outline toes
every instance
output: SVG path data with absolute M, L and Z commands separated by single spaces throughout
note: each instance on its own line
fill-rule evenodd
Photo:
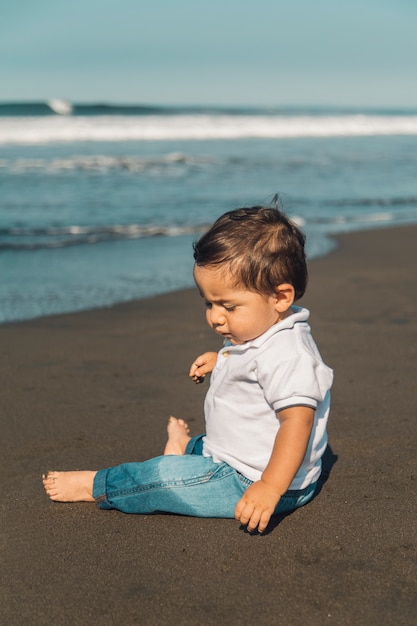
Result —
M 47 494 L 51 496 L 51 493 L 56 491 L 55 489 L 55 485 L 58 473 L 54 472 L 47 472 L 42 475 L 42 479 L 44 488 Z
M 51 497 L 57 494 L 57 490 L 54 483 L 45 483 L 44 486 L 45 491 L 48 496 Z
M 56 480 L 56 478 L 52 472 L 48 472 L 47 474 L 43 474 L 43 476 L 42 477 L 44 482 L 52 482 Z

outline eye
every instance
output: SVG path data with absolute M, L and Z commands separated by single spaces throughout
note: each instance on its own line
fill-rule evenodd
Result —
M 236 308 L 236 306 L 224 306 L 225 310 L 228 312 L 233 312 Z
M 204 304 L 206 309 L 210 309 L 212 308 L 212 304 L 206 300 L 204 300 Z

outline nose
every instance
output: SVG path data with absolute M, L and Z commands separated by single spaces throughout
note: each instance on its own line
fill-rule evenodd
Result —
M 210 325 L 215 328 L 216 327 L 224 325 L 226 321 L 224 314 L 222 311 L 221 307 L 213 305 L 212 308 L 207 311 L 208 320 Z

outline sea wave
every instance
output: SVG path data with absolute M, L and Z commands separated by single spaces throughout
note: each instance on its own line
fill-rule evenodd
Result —
M 63 248 L 71 246 L 89 245 L 120 240 L 137 239 L 155 237 L 177 237 L 186 235 L 202 233 L 209 227 L 208 223 L 193 223 L 182 225 L 171 224 L 165 225 L 159 224 L 75 225 L 48 227 L 31 227 L 19 226 L 0 229 L 0 251 L 15 250 L 34 250 Z M 335 212 L 326 216 L 322 215 L 300 215 L 292 216 L 293 221 L 304 229 L 317 226 L 324 227 L 329 232 L 333 232 L 335 228 L 345 225 L 349 227 L 384 224 L 410 220 L 417 221 L 417 210 L 413 209 L 411 216 L 410 211 L 393 210 L 377 211 L 365 214 L 342 214 Z M 417 196 L 408 198 L 372 199 L 361 199 L 362 205 L 390 207 L 417 205 Z M 344 206 L 340 201 L 333 201 L 333 207 Z M 360 201 L 353 199 L 346 202 L 353 206 Z
M 323 201 L 322 204 L 335 207 L 357 207 L 364 206 L 368 207 L 373 206 L 404 206 L 417 205 L 417 196 L 409 196 L 387 197 L 386 198 L 380 197 L 368 198 L 370 197 L 360 198 L 347 198 Z M 346 219 L 349 219 L 350 215 L 346 215 Z
M 368 115 L 364 114 L 346 115 L 261 115 L 193 114 L 173 115 L 153 114 L 147 115 L 47 116 L 20 117 L 16 116 L 0 117 L 0 145 L 35 145 L 52 143 L 87 142 L 148 141 L 194 140 L 257 138 L 288 138 L 389 135 L 417 135 L 417 115 Z
M 68 157 L 46 159 L 40 158 L 30 158 L 0 159 L 0 170 L 6 170 L 10 173 L 20 173 L 34 171 L 41 171 L 45 173 L 52 173 L 64 171 L 93 171 L 103 172 L 124 170 L 133 172 L 154 171 L 160 175 L 161 168 L 169 169 L 184 166 L 202 166 L 216 161 L 207 157 L 193 156 L 178 152 L 173 152 L 162 155 L 149 157 L 127 156 L 97 155 L 80 155 Z
M 77 245 L 94 244 L 107 241 L 134 239 L 153 237 L 176 237 L 201 232 L 209 227 L 208 223 L 204 225 L 198 224 L 182 226 L 174 225 L 151 225 L 130 224 L 126 225 L 109 225 L 93 226 L 75 225 L 59 227 L 35 228 L 16 227 L 0 229 L 0 250 L 32 250 L 54 248 L 60 248 Z
M 137 116 L 144 115 L 200 115 L 204 114 L 237 116 L 248 115 L 283 115 L 300 116 L 311 115 L 315 116 L 368 114 L 369 115 L 406 115 L 417 114 L 417 110 L 403 107 L 398 108 L 376 107 L 356 107 L 297 105 L 262 106 L 176 105 L 131 104 L 115 103 L 78 103 L 58 98 L 53 98 L 46 101 L 36 101 L 0 102 L 0 116 L 46 116 L 61 115 L 84 116 L 111 115 Z

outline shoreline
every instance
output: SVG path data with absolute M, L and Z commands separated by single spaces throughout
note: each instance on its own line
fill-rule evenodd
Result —
M 141 302 L 163 297 L 172 294 L 184 292 L 196 289 L 192 284 L 191 286 L 151 295 L 101 306 L 94 306 L 90 308 L 56 313 L 50 313 L 30 318 L 12 320 L 0 321 L 0 329 L 4 327 L 35 322 L 46 319 L 58 318 L 63 316 L 80 315 L 105 311 L 109 311 L 118 307 L 131 306 L 139 306 Z M 329 235 L 327 237 L 332 243 L 332 248 L 321 256 L 308 259 L 308 267 L 313 264 L 319 261 L 328 259 L 338 253 L 341 243 L 346 237 L 348 238 L 357 234 L 362 234 L 378 232 L 388 230 L 394 231 L 404 229 L 412 228 L 417 228 L 417 224 L 412 223 L 405 225 L 387 225 L 377 228 L 368 228 L 363 230 Z M 309 285 L 306 292 L 309 293 Z M 190 256 L 193 251 L 190 250 Z
M 187 419 L 194 435 L 203 430 L 203 400 L 208 385 L 194 385 L 187 377 L 189 366 L 196 354 L 218 347 L 219 340 L 206 325 L 200 295 L 192 288 L 99 309 L 0 324 L 0 364 L 2 380 L 0 484 L 3 493 L 1 515 L 2 618 L 9 626 L 75 623 L 88 626 L 99 616 L 104 625 L 121 623 L 211 625 L 239 620 L 242 624 L 324 624 L 378 626 L 383 623 L 413 626 L 417 610 L 416 539 L 414 507 L 417 446 L 415 410 L 416 389 L 417 287 L 417 225 L 351 233 L 337 237 L 338 247 L 329 255 L 309 261 L 310 286 L 300 303 L 311 310 L 312 331 L 325 361 L 335 370 L 325 481 L 318 496 L 305 507 L 277 521 L 265 536 L 250 536 L 232 520 L 187 518 L 173 515 L 138 516 L 99 510 L 92 504 L 56 504 L 44 495 L 40 475 L 47 470 L 94 469 L 162 454 L 169 414 Z

